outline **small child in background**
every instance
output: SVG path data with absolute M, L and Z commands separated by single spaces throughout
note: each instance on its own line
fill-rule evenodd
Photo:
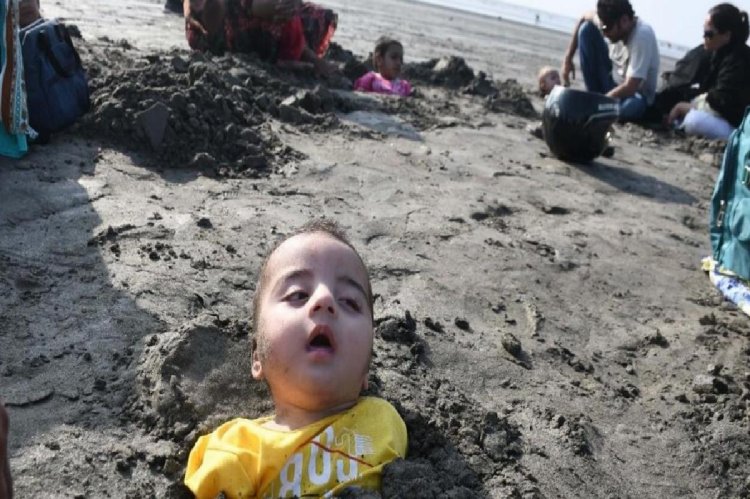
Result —
M 403 63 L 403 46 L 398 40 L 382 36 L 378 41 L 373 52 L 373 65 L 375 69 L 356 80 L 353 88 L 358 91 L 373 92 L 408 97 L 412 92 L 412 87 L 408 81 L 399 78 Z
M 316 497 L 336 495 L 352 485 L 379 492 L 383 467 L 392 460 L 405 457 L 407 445 L 406 425 L 394 408 L 382 399 L 360 396 L 361 389 L 366 389 L 373 344 L 373 296 L 367 270 L 361 258 L 337 226 L 331 222 L 319 221 L 307 225 L 281 242 L 263 262 L 253 305 L 256 340 L 253 344 L 251 373 L 255 379 L 267 381 L 275 408 L 275 415 L 254 420 L 234 419 L 199 439 L 190 453 L 184 484 L 199 498 L 214 498 L 222 492 L 229 498 L 282 497 Z
M 549 66 L 545 66 L 538 72 L 538 79 L 539 91 L 542 97 L 546 97 L 552 90 L 556 86 L 562 84 L 559 72 L 555 69 Z

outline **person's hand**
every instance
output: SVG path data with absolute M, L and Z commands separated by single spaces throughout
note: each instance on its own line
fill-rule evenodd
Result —
M 571 75 L 575 81 L 575 66 L 573 62 L 572 57 L 566 56 L 563 61 L 561 69 L 561 74 L 563 83 L 565 87 L 570 87 L 570 79 Z
M 7 414 L 1 400 L 0 403 L 0 499 L 12 499 L 13 493 L 7 449 L 7 444 L 9 423 Z
M 196 29 L 201 32 L 204 36 L 208 36 L 208 32 L 205 28 L 200 21 L 191 16 L 190 16 L 186 18 L 186 22 L 192 27 Z
M 187 26 L 197 30 L 204 36 L 208 36 L 208 32 L 201 22 L 195 16 L 194 12 L 202 12 L 205 7 L 206 1 L 199 2 L 192 0 L 184 0 L 183 6 L 184 18 Z
M 692 107 L 689 102 L 680 102 L 673 107 L 668 116 L 667 120 L 667 124 L 670 125 L 677 121 L 682 122 Z

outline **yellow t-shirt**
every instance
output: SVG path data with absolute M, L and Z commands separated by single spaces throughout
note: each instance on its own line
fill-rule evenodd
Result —
M 395 409 L 387 402 L 379 398 L 363 397 L 350 409 L 294 431 L 281 431 L 263 427 L 272 417 L 253 420 L 236 419 L 224 424 L 210 434 L 199 438 L 189 456 L 185 479 L 185 483 L 197 497 L 214 499 L 221 491 L 230 499 L 241 498 L 318 497 L 328 494 L 336 494 L 351 485 L 379 491 L 382 467 L 393 459 L 406 457 L 407 437 L 405 424 Z

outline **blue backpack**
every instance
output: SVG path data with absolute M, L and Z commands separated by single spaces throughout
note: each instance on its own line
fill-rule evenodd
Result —
M 88 84 L 79 56 L 72 43 L 71 38 L 65 26 L 55 19 L 47 20 L 42 19 L 20 30 L 20 38 L 22 46 L 30 126 L 40 134 L 43 141 L 51 134 L 61 130 L 72 124 L 90 108 L 90 98 Z
M 718 263 L 718 267 L 731 271 L 743 279 L 750 280 L 750 106 L 746 111 L 742 124 L 729 138 L 712 197 L 710 213 L 710 237 L 714 258 Z

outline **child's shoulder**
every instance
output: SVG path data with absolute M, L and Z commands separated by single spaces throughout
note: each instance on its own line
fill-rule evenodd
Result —
M 361 396 L 358 401 L 354 408 L 358 408 L 361 410 L 381 410 L 387 412 L 393 412 L 397 413 L 395 407 L 389 402 L 384 399 L 378 397 L 368 396 Z
M 380 77 L 379 73 L 374 71 L 370 71 L 356 79 L 355 84 L 354 83 L 355 90 L 371 90 L 372 83 Z
M 375 448 L 388 449 L 395 451 L 398 456 L 402 457 L 406 455 L 408 440 L 406 424 L 394 406 L 386 400 L 374 397 L 361 397 L 357 404 L 339 420 L 339 427 L 344 427 L 368 441 L 371 441 Z
M 227 421 L 214 429 L 211 433 L 214 437 L 224 440 L 231 440 L 237 438 L 242 438 L 242 435 L 248 432 L 256 432 L 268 421 L 273 418 L 270 416 L 255 419 L 237 418 Z
M 366 396 L 360 398 L 356 405 L 347 412 L 351 417 L 360 423 L 378 425 L 392 425 L 405 428 L 403 420 L 394 406 L 386 400 L 380 398 Z

